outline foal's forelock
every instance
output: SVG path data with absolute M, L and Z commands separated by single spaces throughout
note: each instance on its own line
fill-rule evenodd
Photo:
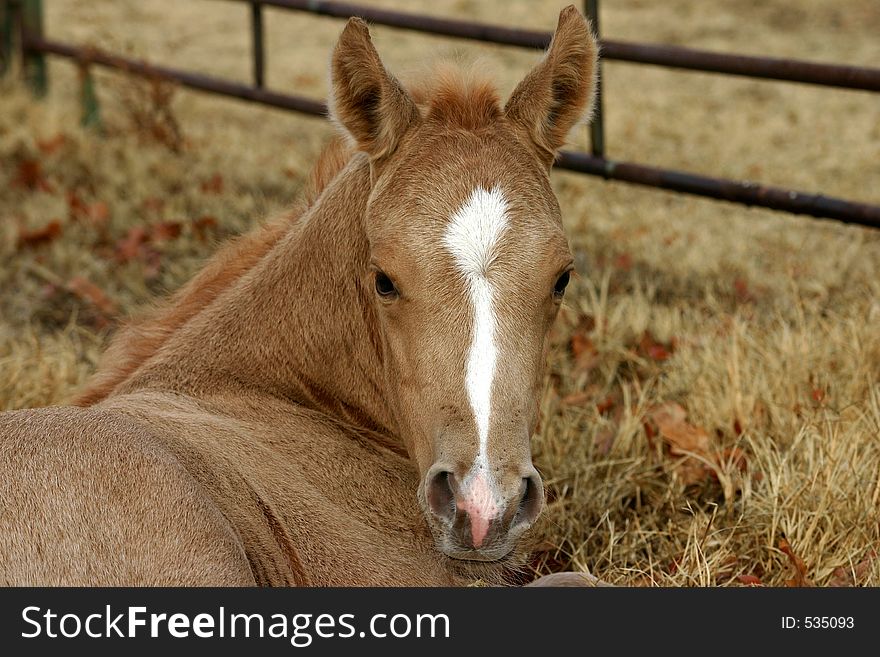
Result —
M 488 446 L 489 428 L 492 411 L 492 392 L 496 371 L 497 352 L 496 335 L 496 296 L 490 273 L 500 242 L 508 225 L 508 205 L 502 190 L 496 186 L 489 190 L 478 186 L 461 208 L 454 213 L 446 229 L 443 241 L 465 285 L 473 319 L 464 381 L 478 436 L 478 450 L 473 463 L 462 484 L 468 496 L 463 505 L 471 507 L 471 517 L 485 519 L 495 515 L 503 501 L 497 493 L 493 475 L 489 466 Z M 489 524 L 483 519 L 472 528 L 475 543 L 481 543 Z

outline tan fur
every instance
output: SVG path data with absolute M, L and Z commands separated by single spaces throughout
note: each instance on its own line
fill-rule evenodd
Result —
M 598 56 L 598 45 L 589 25 L 572 5 L 561 11 L 558 26 L 545 58 L 514 90 L 505 108 L 507 115 L 524 127 L 528 136 L 532 139 L 548 166 L 553 162 L 557 150 L 563 146 L 567 135 L 574 124 L 583 117 L 588 117 L 592 110 L 595 90 L 596 61 Z
M 516 112 L 504 111 L 487 83 L 446 72 L 420 93 L 410 94 L 384 70 L 362 21 L 350 20 L 332 57 L 335 118 L 352 140 L 331 145 L 316 167 L 303 209 L 292 211 L 223 249 L 162 309 L 118 334 L 93 382 L 77 399 L 80 406 L 0 414 L 0 582 L 8 584 L 108 584 L 453 585 L 475 579 L 501 584 L 522 559 L 523 534 L 540 510 L 542 492 L 529 453 L 548 329 L 559 307 L 553 284 L 571 261 L 544 163 L 545 145 L 536 145 L 523 118 L 549 111 L 554 131 L 583 109 L 593 80 L 589 71 L 579 75 L 580 86 L 548 108 L 543 97 L 518 99 Z M 450 495 L 460 495 L 456 478 L 475 457 L 475 424 L 465 392 L 464 369 L 473 322 L 470 302 L 442 242 L 446 223 L 476 187 L 506 189 L 510 225 L 489 272 L 495 284 L 499 351 L 489 450 L 505 513 L 494 519 L 485 545 L 476 545 L 461 507 L 439 508 L 430 498 L 431 475 L 440 465 L 450 471 Z M 569 8 L 545 63 L 574 48 L 569 41 L 590 35 L 584 20 Z M 377 295 L 376 280 L 380 267 L 396 280 L 400 294 L 391 299 Z
M 352 149 L 337 136 L 329 142 L 322 152 L 310 175 L 305 192 L 305 207 L 297 207 L 243 236 L 233 240 L 219 251 L 197 275 L 168 301 L 145 316 L 132 321 L 119 332 L 110 345 L 94 378 L 71 402 L 76 405 L 85 406 L 95 404 L 105 398 L 161 348 L 172 334 L 210 304 L 223 291 L 228 288 L 257 263 L 289 228 L 314 203 L 331 180 L 338 174 L 352 154 Z

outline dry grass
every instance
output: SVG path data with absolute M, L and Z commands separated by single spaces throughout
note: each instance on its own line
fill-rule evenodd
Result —
M 871 558 L 880 534 L 880 233 L 557 173 L 554 179 L 580 269 L 555 336 L 535 456 L 551 494 L 535 569 L 582 568 L 614 583 L 654 585 L 736 585 L 758 580 L 770 586 L 798 582 L 880 585 L 880 559 Z M 89 375 L 118 315 L 126 315 L 188 279 L 224 237 L 238 233 L 295 198 L 329 128 L 318 121 L 180 91 L 172 101 L 173 119 L 181 132 L 177 152 L 152 138 L 151 126 L 130 127 L 131 116 L 170 118 L 160 108 L 134 107 L 152 101 L 113 76 L 101 76 L 105 134 L 84 133 L 77 125 L 74 72 L 67 64 L 52 64 L 53 88 L 48 101 L 36 104 L 12 81 L 0 87 L 0 409 L 60 403 Z M 750 178 L 880 203 L 880 110 L 875 96 L 611 64 L 605 66 L 609 141 L 612 155 L 702 172 Z M 603 23 L 608 36 L 869 65 L 880 61 L 880 8 L 870 0 L 771 2 L 744 0 L 713 5 L 684 0 L 662 3 L 624 0 L 606 4 Z M 232 2 L 47 1 L 50 34 L 240 79 L 248 77 L 246 11 Z M 318 96 L 324 93 L 327 56 L 340 24 L 334 20 L 269 12 L 269 84 Z M 534 60 L 531 53 L 451 42 L 377 28 L 376 41 L 393 70 L 409 70 L 430 51 L 487 57 L 506 92 Z M 430 2 L 429 12 L 549 29 L 562 2 L 459 2 Z M 134 226 L 160 226 L 179 223 L 180 236 L 149 241 L 149 248 L 119 257 Z M 657 422 L 660 403 L 684 408 L 688 418 L 664 434 Z M 675 454 L 675 430 L 703 437 L 702 447 L 690 455 Z M 20 234 L 44 228 L 55 219 L 62 233 L 53 239 L 20 244 Z M 806 566 L 799 575 L 782 537 Z M 40 171 L 23 172 L 26 162 L 40 162 Z M 572 142 L 584 146 L 584 131 Z

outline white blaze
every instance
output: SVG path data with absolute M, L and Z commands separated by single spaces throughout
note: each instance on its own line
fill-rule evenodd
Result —
M 494 258 L 497 245 L 507 226 L 507 202 L 498 186 L 489 191 L 478 186 L 467 202 L 452 216 L 443 241 L 467 283 L 474 319 L 473 336 L 467 364 L 466 387 L 469 400 L 475 418 L 479 439 L 479 453 L 468 479 L 473 479 L 482 469 L 490 482 L 487 451 L 492 389 L 496 364 L 496 319 L 494 309 L 494 292 L 488 277 L 488 270 Z M 485 502 L 479 506 L 493 506 L 485 495 L 480 495 Z

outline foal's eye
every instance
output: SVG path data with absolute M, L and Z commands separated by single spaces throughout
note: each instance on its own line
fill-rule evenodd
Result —
M 393 281 L 383 272 L 377 271 L 375 275 L 375 285 L 376 291 L 381 297 L 390 298 L 396 296 L 398 293 Z
M 554 289 L 554 295 L 556 298 L 560 298 L 563 296 L 567 286 L 568 286 L 570 279 L 570 271 L 566 271 L 558 278 L 555 284 Z

